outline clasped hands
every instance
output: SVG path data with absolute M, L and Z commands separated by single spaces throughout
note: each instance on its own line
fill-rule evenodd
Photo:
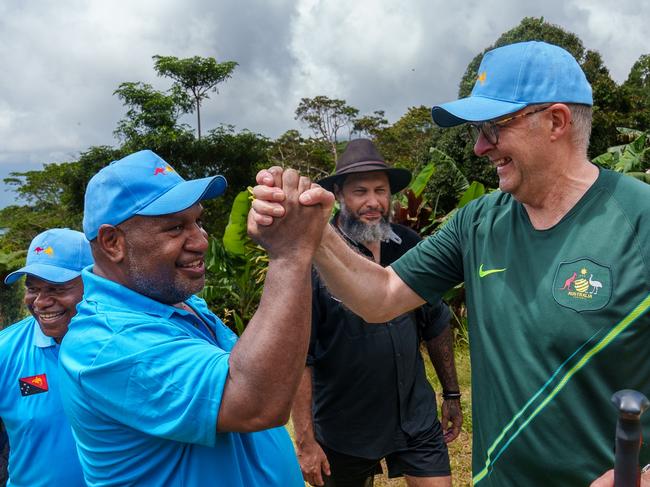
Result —
M 334 195 L 292 169 L 285 169 L 276 166 L 259 171 L 256 177 L 257 185 L 252 189 L 254 197 L 248 219 L 248 234 L 267 250 L 270 257 L 289 252 L 309 253 L 313 253 L 319 245 L 323 230 L 330 217 L 334 202 Z

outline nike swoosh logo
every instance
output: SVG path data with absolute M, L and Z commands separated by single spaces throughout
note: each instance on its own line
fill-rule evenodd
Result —
M 495 269 L 483 270 L 483 264 L 481 264 L 479 270 L 479 277 L 482 278 L 487 276 L 491 274 L 502 272 L 506 271 L 506 268 L 499 269 Z

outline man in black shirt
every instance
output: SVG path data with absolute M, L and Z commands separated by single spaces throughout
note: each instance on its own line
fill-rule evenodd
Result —
M 314 270 L 313 275 L 312 331 L 306 369 L 292 411 L 299 460 L 305 480 L 314 485 L 361 487 L 372 486 L 375 473 L 381 473 L 380 460 L 385 457 L 390 477 L 404 475 L 409 486 L 451 486 L 450 469 L 446 443 L 458 437 L 462 419 L 447 305 L 441 302 L 436 306 L 428 305 L 383 324 L 369 324 L 349 310 L 327 290 Z M 320 181 L 321 186 L 335 193 L 341 207 L 332 224 L 354 249 L 385 267 L 419 242 L 420 237 L 409 228 L 388 222 L 391 194 L 403 189 L 412 177 L 408 170 L 389 167 L 369 139 L 352 140 L 338 162 L 335 174 Z M 427 380 L 420 350 L 420 340 L 425 341 L 431 359 L 443 387 L 442 424 L 437 420 L 435 395 Z

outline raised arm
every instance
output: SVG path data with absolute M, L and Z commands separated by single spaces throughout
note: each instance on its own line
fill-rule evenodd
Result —
M 322 240 L 314 259 L 314 263 L 324 281 L 332 294 L 342 301 L 354 312 L 370 323 L 385 322 L 424 303 L 423 299 L 404 283 L 390 267 L 384 268 L 354 252 L 329 225 L 324 229 Z M 272 226 L 282 221 L 284 213 L 281 203 L 284 199 L 284 193 L 280 179 L 283 169 L 276 167 L 259 172 L 257 178 L 258 185 L 254 188 L 253 193 L 256 199 L 253 203 L 252 219 L 261 226 Z M 301 204 L 308 206 L 322 204 L 323 201 L 331 201 L 334 195 L 319 186 L 312 184 L 309 189 L 301 194 L 299 200 Z
M 304 370 L 311 324 L 311 263 L 333 205 L 333 198 L 323 198 L 315 206 L 303 206 L 298 203 L 298 195 L 309 187 L 309 181 L 290 170 L 284 173 L 281 182 L 286 196 L 282 204 L 286 215 L 274 226 L 260 227 L 249 216 L 249 234 L 268 251 L 269 263 L 263 293 L 258 309 L 231 353 L 229 360 L 229 374 L 225 387 L 218 417 L 217 430 L 222 431 L 254 431 L 281 425 L 288 421 L 293 400 Z
M 330 226 L 324 232 L 320 247 L 316 253 L 314 263 L 330 292 L 344 303 L 355 313 L 362 317 L 367 323 L 379 323 L 388 321 L 423 304 L 425 301 L 403 282 L 397 274 L 389 267 L 384 267 L 354 252 Z

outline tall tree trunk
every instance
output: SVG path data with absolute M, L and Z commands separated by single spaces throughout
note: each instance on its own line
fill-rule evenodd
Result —
M 198 97 L 196 101 L 197 108 L 197 112 L 198 132 L 198 140 L 202 139 L 201 138 L 201 127 L 200 108 L 200 103 Z

